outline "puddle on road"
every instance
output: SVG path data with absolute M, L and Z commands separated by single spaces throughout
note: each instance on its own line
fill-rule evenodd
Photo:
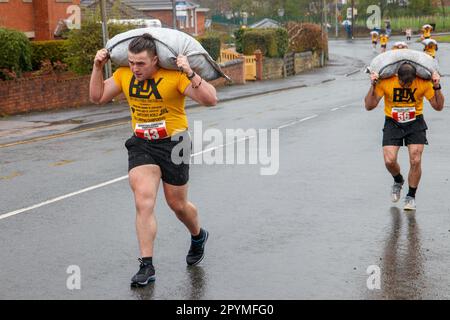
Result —
M 50 166 L 54 167 L 61 166 L 72 163 L 75 161 L 73 160 L 63 160 L 50 164 Z
M 23 173 L 18 171 L 13 171 L 10 175 L 6 176 L 0 176 L 0 180 L 10 180 L 16 177 L 23 175 Z

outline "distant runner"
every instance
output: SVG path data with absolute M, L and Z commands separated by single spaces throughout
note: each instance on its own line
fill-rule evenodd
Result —
M 373 49 L 376 50 L 376 47 L 378 43 L 378 39 L 379 35 L 377 31 L 371 31 L 371 37 Z
M 426 39 L 421 42 L 424 44 L 424 49 L 423 51 L 429 55 L 434 58 L 436 57 L 436 51 L 438 51 L 438 46 L 437 42 L 433 39 Z
M 389 37 L 385 34 L 381 34 L 380 37 L 381 52 L 385 52 L 387 47 L 387 44 L 389 40 Z
M 423 34 L 422 35 L 422 40 L 431 38 L 431 33 L 433 29 L 433 27 L 431 25 L 427 24 L 423 26 L 422 29 Z
M 406 39 L 407 41 L 411 41 L 412 34 L 412 30 L 411 28 L 407 28 L 405 31 Z
M 427 126 L 423 117 L 423 98 L 425 97 L 436 111 L 442 111 L 444 104 L 444 98 L 441 92 L 440 77 L 437 72 L 433 73 L 431 82 L 416 77 L 416 71 L 413 65 L 405 63 L 400 66 L 397 75 L 387 79 L 379 80 L 379 75 L 373 72 L 371 76 L 372 85 L 365 98 L 365 107 L 369 111 L 377 107 L 380 100 L 384 97 L 385 124 L 383 131 L 383 147 L 384 159 L 387 170 L 392 174 L 394 181 L 391 192 L 391 201 L 396 202 L 400 199 L 401 191 L 404 181 L 397 159 L 400 146 L 406 145 L 408 149 L 410 162 L 410 170 L 408 176 L 409 191 L 405 199 L 404 210 L 416 210 L 416 204 L 415 198 L 421 175 L 421 161 L 424 145 L 428 144 L 426 136 Z
M 408 44 L 404 42 L 400 42 L 402 41 L 398 42 L 395 42 L 392 48 L 392 50 L 404 49 L 408 49 Z

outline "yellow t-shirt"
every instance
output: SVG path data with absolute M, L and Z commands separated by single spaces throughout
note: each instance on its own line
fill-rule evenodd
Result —
M 385 35 L 381 35 L 383 36 L 380 36 L 380 45 L 386 45 L 388 42 L 389 37 Z
M 372 42 L 377 42 L 378 40 L 378 35 L 376 34 L 372 34 Z
M 399 82 L 398 76 L 394 76 L 390 78 L 381 80 L 377 85 L 375 89 L 375 92 L 378 97 L 384 97 L 384 105 L 385 103 L 384 111 L 386 116 L 393 118 L 393 109 L 415 108 L 415 116 L 423 114 L 423 96 L 429 100 L 433 98 L 435 93 L 434 92 L 432 82 L 417 77 L 409 88 L 402 88 Z
M 437 46 L 432 43 L 427 46 L 425 46 L 424 51 L 428 54 L 434 58 L 435 58 L 437 48 L 435 47 Z
M 185 97 L 183 94 L 185 90 L 190 83 L 185 74 L 179 71 L 169 70 L 160 68 L 154 75 L 153 79 L 149 79 L 140 82 L 136 80 L 129 67 L 121 67 L 114 72 L 113 77 L 116 84 L 122 91 L 126 97 L 130 108 L 132 123 L 132 128 L 136 135 L 139 132 L 146 137 L 154 139 L 169 137 L 178 131 L 185 131 L 188 127 L 188 123 L 185 108 Z M 148 131 L 156 128 L 158 131 Z
M 427 38 L 431 37 L 431 31 L 433 31 L 429 28 L 425 28 L 427 29 L 423 29 L 423 35 L 426 39 Z

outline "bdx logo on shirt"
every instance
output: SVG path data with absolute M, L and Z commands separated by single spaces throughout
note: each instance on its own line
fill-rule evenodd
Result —
M 153 94 L 156 100 L 161 100 L 162 98 L 157 88 L 159 84 L 164 78 L 160 78 L 156 83 L 154 79 L 150 79 L 143 81 L 136 81 L 135 76 L 133 76 L 130 83 L 129 90 L 129 96 L 132 97 L 144 99 L 150 99 Z
M 416 102 L 414 95 L 417 89 L 417 88 L 413 90 L 410 88 L 394 88 L 393 91 L 393 102 L 405 102 L 407 103 L 412 102 Z

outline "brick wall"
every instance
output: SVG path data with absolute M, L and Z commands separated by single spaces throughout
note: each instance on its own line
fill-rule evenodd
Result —
M 92 104 L 89 99 L 89 87 L 90 75 L 84 76 L 77 76 L 70 78 L 63 78 L 60 76 L 46 76 L 35 78 L 27 78 L 10 81 L 0 81 L 0 116 L 11 115 L 36 111 L 52 110 L 68 108 L 73 108 Z M 235 60 L 223 65 L 222 70 L 233 80 L 233 84 L 241 84 L 245 83 L 244 76 L 244 65 L 243 60 Z M 214 86 L 219 87 L 225 85 L 225 79 L 221 78 L 211 82 Z M 124 102 L 124 96 L 115 98 Z
M 233 84 L 245 84 L 245 64 L 243 59 L 237 59 L 221 64 L 220 65 L 222 70 L 227 76 L 231 78 Z M 216 87 L 225 86 L 227 83 L 226 79 L 220 78 L 209 82 Z
M 34 31 L 34 24 L 33 3 L 31 3 L 20 1 L 9 1 L 7 2 L 0 2 L 0 27 L 19 30 L 25 32 L 29 32 Z
M 83 105 L 90 104 L 89 97 L 89 82 L 90 76 L 80 76 L 68 79 L 64 79 L 57 76 L 46 76 L 32 79 L 22 79 L 11 81 L 0 81 L 0 115 L 10 115 L 29 112 L 78 107 Z

